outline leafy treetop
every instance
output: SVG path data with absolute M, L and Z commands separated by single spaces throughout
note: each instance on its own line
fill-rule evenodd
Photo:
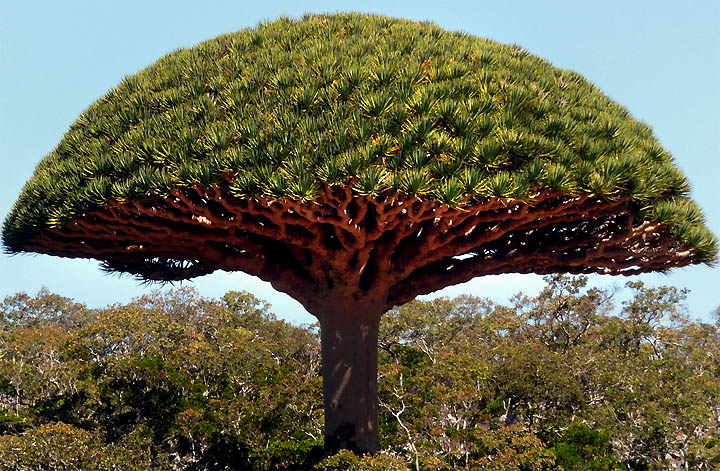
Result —
M 130 76 L 84 111 L 54 150 L 39 165 L 4 224 L 3 241 L 9 253 L 31 250 L 26 243 L 108 204 L 141 201 L 151 196 L 166 198 L 183 189 L 225 186 L 230 196 L 315 201 L 327 186 L 350 186 L 355 195 L 401 194 L 458 208 L 491 199 L 532 204 L 542 190 L 565 196 L 589 195 L 603 201 L 622 200 L 624 208 L 640 218 L 665 224 L 676 240 L 696 254 L 693 263 L 714 261 L 718 242 L 704 224 L 700 209 L 688 196 L 688 182 L 646 124 L 636 121 L 625 108 L 615 103 L 577 73 L 556 68 L 516 45 L 506 45 L 460 32 L 447 32 L 434 24 L 352 13 L 285 18 L 212 39 L 191 48 L 174 51 L 140 72 Z

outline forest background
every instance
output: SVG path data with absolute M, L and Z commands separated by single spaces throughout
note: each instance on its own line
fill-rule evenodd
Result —
M 296 327 L 273 316 L 266 303 L 246 292 L 229 292 L 221 299 L 202 298 L 194 289 L 150 293 L 127 304 L 96 310 L 46 291 L 7 297 L 0 305 L 0 470 L 146 471 L 319 470 L 549 471 L 712 470 L 720 468 L 720 307 L 714 323 L 691 321 L 682 305 L 686 292 L 674 287 L 647 287 L 638 281 L 627 284 L 628 300 L 617 304 L 615 290 L 587 289 L 587 277 L 551 276 L 537 297 L 518 295 L 505 304 L 470 296 L 411 302 L 386 314 L 381 324 L 379 346 L 380 454 L 360 459 L 348 451 L 323 460 L 323 412 L 317 325 Z

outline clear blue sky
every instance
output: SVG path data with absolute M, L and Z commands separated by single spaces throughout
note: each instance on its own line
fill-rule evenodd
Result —
M 373 1 L 236 1 L 132 0 L 16 2 L 0 0 L 0 155 L 3 171 L 0 175 L 0 218 L 4 219 L 37 162 L 52 149 L 78 114 L 126 75 L 134 73 L 175 48 L 188 47 L 219 34 L 253 26 L 282 15 L 297 16 L 307 12 L 362 11 L 435 22 L 444 27 L 519 45 L 561 67 L 578 71 L 654 129 L 662 144 L 671 151 L 693 185 L 693 196 L 705 210 L 710 229 L 720 235 L 720 86 L 720 4 L 717 0 L 671 1 L 630 0 L 590 1 Z M 43 286 L 95 306 L 126 301 L 151 289 L 131 279 L 106 276 L 99 271 L 96 262 L 26 255 L 12 257 L 0 256 L 0 297 L 22 291 L 33 293 Z M 720 270 L 700 266 L 677 270 L 669 276 L 647 275 L 638 278 L 650 285 L 671 284 L 692 289 L 688 302 L 692 316 L 709 319 L 709 312 L 720 305 Z M 278 315 L 300 323 L 313 320 L 294 300 L 273 291 L 268 284 L 239 273 L 216 273 L 193 281 L 203 295 L 218 296 L 231 289 L 246 289 L 272 302 Z M 469 293 L 503 301 L 518 290 L 534 295 L 543 282 L 535 275 L 506 275 L 480 279 L 439 292 L 446 295 Z M 595 285 L 625 284 L 626 279 L 596 276 L 591 279 Z

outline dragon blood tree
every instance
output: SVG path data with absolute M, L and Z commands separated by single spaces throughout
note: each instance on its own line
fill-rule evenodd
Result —
M 257 276 L 295 298 L 320 320 L 322 347 L 326 446 L 330 452 L 344 447 L 363 452 L 377 451 L 377 333 L 381 314 L 422 294 L 483 275 L 506 273 L 601 273 L 629 275 L 698 263 L 713 263 L 718 242 L 704 225 L 701 211 L 688 197 L 688 183 L 649 129 L 576 73 L 558 69 L 521 48 L 442 29 L 431 24 L 360 14 L 338 14 L 279 20 L 209 40 L 193 48 L 175 51 L 119 84 L 81 114 L 55 149 L 40 163 L 4 224 L 5 250 L 99 259 L 106 271 L 129 273 L 145 280 L 181 280 L 221 270 L 238 270 Z

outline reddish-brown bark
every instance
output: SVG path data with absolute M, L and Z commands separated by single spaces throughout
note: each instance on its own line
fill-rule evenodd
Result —
M 321 197 L 311 201 L 262 197 L 234 198 L 223 184 L 218 187 L 175 190 L 169 198 L 152 197 L 132 202 L 111 201 L 102 208 L 73 219 L 59 228 L 47 229 L 26 244 L 24 250 L 70 257 L 93 257 L 147 279 L 173 280 L 191 277 L 218 270 L 239 270 L 260 277 L 299 300 L 311 313 L 319 310 L 327 293 L 342 293 L 351 300 L 382 299 L 385 309 L 426 293 L 482 275 L 515 272 L 547 273 L 551 272 L 633 274 L 700 262 L 697 253 L 679 245 L 664 225 L 635 219 L 625 198 L 606 199 L 586 194 L 570 197 L 543 191 L 527 202 L 493 198 L 471 200 L 457 208 L 389 191 L 377 196 L 354 195 L 349 186 L 326 186 Z

